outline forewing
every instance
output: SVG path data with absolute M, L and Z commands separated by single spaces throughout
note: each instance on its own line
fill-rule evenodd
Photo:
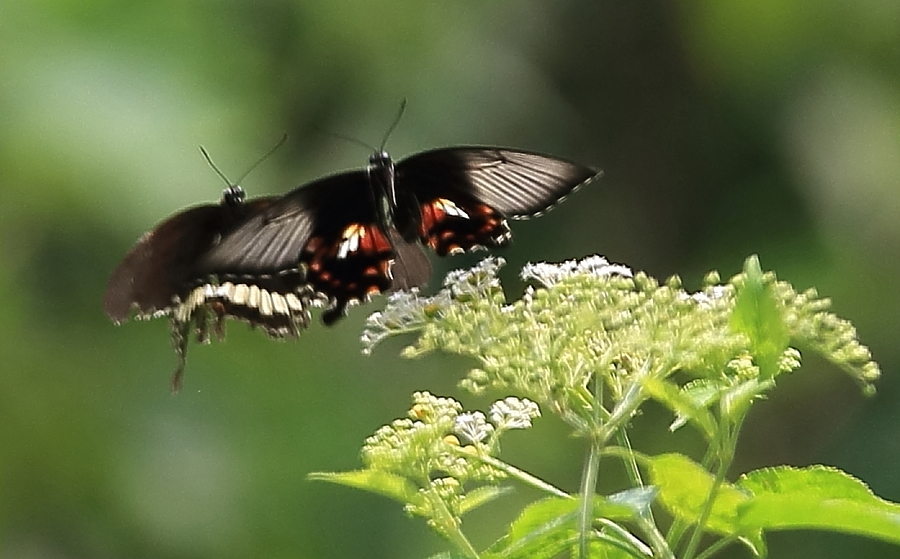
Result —
M 464 192 L 477 201 L 487 205 L 509 218 L 520 219 L 541 215 L 563 200 L 566 196 L 600 174 L 596 170 L 568 160 L 533 152 L 491 147 L 458 147 L 433 150 L 414 155 L 397 164 L 397 180 L 403 187 L 412 189 L 422 204 L 444 197 L 453 201 Z
M 196 270 L 199 275 L 251 276 L 271 275 L 298 267 L 298 254 L 311 235 L 315 220 L 313 199 L 317 198 L 301 188 L 293 191 L 269 205 L 266 209 L 249 216 L 242 224 L 223 237 L 198 263 Z
M 535 153 L 502 148 L 464 147 L 433 150 L 409 157 L 397 164 L 397 185 L 400 192 L 411 192 L 418 205 L 417 212 L 406 212 L 417 216 L 416 224 L 403 224 L 403 231 L 415 229 L 421 241 L 441 256 L 481 248 L 504 247 L 512 237 L 506 218 L 524 218 L 540 215 L 598 173 L 589 168 L 563 159 Z

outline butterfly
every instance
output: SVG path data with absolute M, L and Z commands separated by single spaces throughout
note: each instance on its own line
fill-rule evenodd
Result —
M 382 149 L 370 156 L 366 169 L 341 173 L 301 186 L 255 212 L 226 234 L 197 261 L 196 272 L 211 276 L 243 275 L 253 277 L 298 269 L 317 300 L 328 306 L 321 315 L 324 323 L 330 326 L 344 315 L 348 306 L 391 289 L 406 289 L 424 284 L 432 271 L 422 245 L 442 256 L 483 248 L 499 248 L 508 244 L 512 236 L 507 220 L 540 216 L 575 190 L 599 176 L 600 172 L 581 164 L 548 155 L 514 149 L 491 147 L 452 147 L 421 152 L 396 162 Z
M 211 320 L 216 334 L 222 338 L 224 318 L 239 318 L 275 337 L 297 336 L 310 324 L 310 306 L 325 306 L 322 321 L 329 326 L 345 315 L 347 307 L 385 291 L 422 286 L 432 272 L 423 244 L 441 256 L 483 248 L 507 246 L 512 236 L 507 220 L 540 216 L 575 190 L 599 176 L 599 171 L 564 159 L 517 149 L 488 147 L 454 147 L 421 152 L 395 163 L 383 149 L 372 154 L 365 170 L 347 172 L 320 179 L 286 194 L 246 200 L 242 188 L 229 184 L 219 205 L 203 205 L 179 212 L 142 236 L 112 273 L 104 297 L 104 311 L 117 324 L 133 314 L 138 318 L 170 316 L 173 340 L 179 360 L 171 385 L 176 392 L 182 381 L 188 340 L 193 329 L 201 342 L 208 341 Z
M 210 278 L 197 270 L 197 264 L 206 253 L 231 231 L 278 200 L 277 196 L 260 197 L 248 201 L 242 188 L 228 181 L 201 147 L 204 157 L 228 185 L 219 203 L 198 206 L 178 212 L 141 237 L 112 272 L 103 299 L 103 310 L 114 323 L 119 324 L 131 317 L 146 319 L 164 316 L 170 317 L 173 343 L 179 361 L 172 377 L 173 392 L 180 387 L 186 359 L 187 344 L 193 329 L 199 342 L 209 342 L 210 325 L 220 340 L 224 338 L 224 321 L 226 317 L 237 318 L 262 329 L 272 338 L 295 337 L 309 325 L 312 293 L 298 268 L 249 276 L 223 274 L 222 278 Z M 251 170 L 287 140 L 285 136 L 275 147 L 252 166 Z

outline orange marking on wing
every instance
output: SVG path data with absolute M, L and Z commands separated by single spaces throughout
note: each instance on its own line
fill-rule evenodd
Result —
M 387 238 L 378 227 L 373 226 L 363 230 L 364 232 L 364 243 L 362 240 L 360 244 L 367 252 L 375 252 L 377 253 L 389 251 L 391 250 L 391 246 Z
M 379 275 L 379 271 L 376 267 L 372 266 L 367 266 L 363 271 L 363 276 L 368 277 L 372 277 L 377 276 Z
M 322 242 L 322 237 L 311 237 L 307 242 L 304 248 L 304 250 L 308 252 L 313 253 L 317 252 Z
M 441 204 L 441 199 L 438 199 L 426 204 L 422 208 L 422 218 L 420 224 L 420 236 L 424 237 L 429 235 L 430 232 L 436 224 L 443 220 L 447 215 Z

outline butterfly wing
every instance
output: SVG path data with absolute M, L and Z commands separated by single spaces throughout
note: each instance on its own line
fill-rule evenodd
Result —
M 359 171 L 331 176 L 296 189 L 228 235 L 201 260 L 201 267 L 207 273 L 227 278 L 242 275 L 273 276 L 298 269 L 310 288 L 328 301 L 329 306 L 321 317 L 327 325 L 340 319 L 349 303 L 367 300 L 370 296 L 390 289 L 394 283 L 393 273 L 398 275 L 397 285 L 403 287 L 424 281 L 428 264 L 417 246 L 411 246 L 382 225 L 377 208 L 375 197 L 365 172 Z
M 468 250 L 478 247 L 497 247 L 507 244 L 511 234 L 505 218 L 522 219 L 542 215 L 579 187 L 599 175 L 596 170 L 564 159 L 526 151 L 487 147 L 463 147 L 432 150 L 411 156 L 397 164 L 397 189 L 411 189 L 421 206 L 417 232 L 422 241 L 441 255 Z M 401 231 L 408 229 L 408 224 L 402 224 Z
M 188 289 L 196 261 L 217 242 L 221 235 L 235 225 L 235 216 L 229 214 L 222 205 L 205 205 L 192 208 L 178 213 L 143 235 L 126 255 L 110 276 L 103 300 L 104 311 L 116 324 L 127 320 L 133 309 L 139 318 L 168 313 L 178 297 L 184 296 Z M 262 198 L 245 205 L 246 213 L 251 213 L 268 204 L 272 199 Z

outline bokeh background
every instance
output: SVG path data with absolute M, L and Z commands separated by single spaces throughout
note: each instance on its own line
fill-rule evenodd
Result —
M 509 295 L 521 293 L 514 273 L 525 261 L 570 259 L 596 253 L 664 278 L 678 273 L 692 289 L 711 268 L 729 277 L 751 253 L 782 278 L 833 297 L 835 311 L 854 322 L 886 373 L 876 398 L 866 400 L 849 378 L 813 357 L 753 411 L 733 474 L 771 464 L 833 464 L 865 480 L 883 497 L 900 502 L 900 345 L 898 339 L 900 256 L 900 4 L 895 0 L 697 0 L 678 2 L 567 0 L 416 1 L 126 0 L 0 2 L 0 533 L 3 558 L 420 558 L 443 549 L 443 542 L 385 498 L 304 480 L 309 471 L 352 469 L 364 437 L 406 410 L 413 390 L 427 389 L 485 409 L 491 400 L 461 396 L 454 386 L 469 363 L 441 355 L 414 362 L 398 358 L 399 340 L 364 358 L 358 340 L 365 314 L 384 303 L 380 298 L 331 330 L 317 324 L 297 342 L 278 343 L 233 322 L 226 343 L 191 347 L 184 392 L 173 398 L 166 387 L 175 361 L 165 320 L 111 325 L 99 306 L 109 273 L 139 235 L 181 207 L 218 200 L 223 185 L 201 158 L 196 146 L 205 145 L 224 172 L 235 179 L 286 131 L 291 140 L 242 183 L 251 196 L 282 192 L 322 175 L 364 165 L 368 151 L 327 134 L 328 130 L 378 144 L 404 97 L 409 109 L 387 145 L 396 157 L 444 144 L 498 144 L 549 152 L 601 167 L 606 175 L 542 219 L 515 223 L 515 245 L 506 251 Z M 567 489 L 576 489 L 584 448 L 549 417 L 528 434 L 510 435 L 504 449 L 509 460 Z M 773 558 L 897 557 L 899 549 L 859 538 L 795 531 L 770 537 Z M 667 434 L 665 413 L 651 410 L 635 420 L 634 442 L 647 452 L 699 449 L 691 433 Z M 474 542 L 483 547 L 533 494 L 521 490 L 468 521 Z M 448 269 L 473 264 L 478 258 L 460 257 L 436 263 L 435 282 Z

